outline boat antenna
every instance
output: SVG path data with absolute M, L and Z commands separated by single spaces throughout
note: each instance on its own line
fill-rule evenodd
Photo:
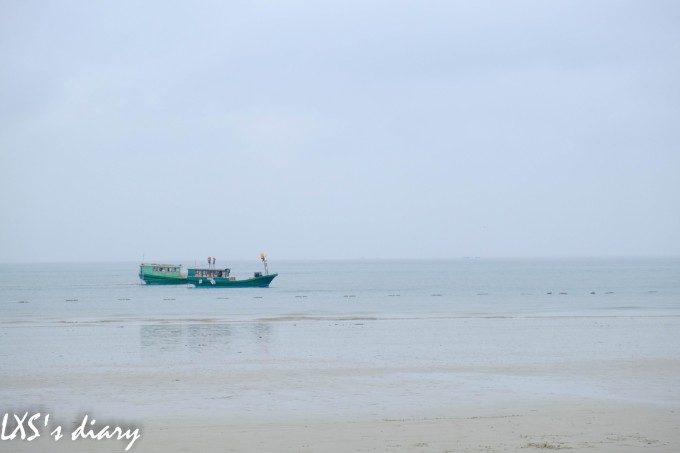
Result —
M 265 275 L 268 275 L 268 267 L 265 254 L 261 252 L 260 255 L 260 257 L 263 263 L 265 272 Z

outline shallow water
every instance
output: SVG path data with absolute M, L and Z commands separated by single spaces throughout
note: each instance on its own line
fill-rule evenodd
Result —
M 271 270 L 280 274 L 270 288 L 237 289 L 139 285 L 136 263 L 19 265 L 0 265 L 0 360 L 0 398 L 8 408 L 43 406 L 69 415 L 89 410 L 114 416 L 149 420 L 165 417 L 213 415 L 260 420 L 295 416 L 328 417 L 339 413 L 388 418 L 468 406 L 516 399 L 595 398 L 678 404 L 680 394 L 673 384 L 680 352 L 680 259 L 617 260 L 508 260 L 304 262 L 271 263 Z M 251 263 L 233 263 L 232 272 L 245 276 L 258 268 Z

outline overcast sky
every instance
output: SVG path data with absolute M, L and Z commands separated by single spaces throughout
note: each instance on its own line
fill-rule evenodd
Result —
M 414 258 L 680 255 L 680 3 L 676 1 L 186 1 L 0 1 L 0 261 L 73 261 L 202 259 L 210 254 L 224 260 L 253 258 L 264 250 L 273 259 L 354 258 Z

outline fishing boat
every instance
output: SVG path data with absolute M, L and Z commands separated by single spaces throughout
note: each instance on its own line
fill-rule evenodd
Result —
M 230 275 L 230 269 L 217 269 L 209 268 L 207 269 L 188 269 L 188 283 L 198 287 L 268 287 L 272 281 L 278 274 L 263 275 L 261 272 L 255 272 L 251 278 L 238 279 Z
M 139 278 L 147 284 L 152 285 L 184 284 L 188 283 L 187 275 L 181 272 L 181 265 L 173 264 L 145 263 L 140 264 Z
M 268 287 L 272 281 L 278 274 L 269 274 L 265 255 L 261 253 L 260 257 L 264 265 L 264 274 L 261 272 L 254 272 L 253 276 L 249 278 L 238 279 L 230 275 L 231 271 L 229 268 L 219 269 L 215 267 L 215 258 L 211 257 L 208 258 L 208 268 L 194 268 L 188 269 L 188 283 L 198 287 L 238 287 L 242 288 L 249 287 Z

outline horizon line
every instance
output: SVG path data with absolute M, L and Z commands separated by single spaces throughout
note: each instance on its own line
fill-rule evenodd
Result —
M 490 260 L 595 260 L 618 259 L 679 259 L 680 255 L 669 255 L 536 255 L 514 256 L 470 256 L 448 257 L 392 257 L 388 258 L 376 257 L 338 258 L 329 257 L 323 258 L 275 258 L 274 261 L 279 262 L 349 261 L 467 261 Z M 201 262 L 205 259 L 198 260 L 194 258 L 186 259 L 170 260 L 163 259 L 155 260 L 122 260 L 118 259 L 112 260 L 51 260 L 29 261 L 0 261 L 0 265 L 23 264 L 102 264 L 125 263 L 158 263 L 167 264 L 174 263 Z M 260 261 L 259 258 L 235 258 L 228 261 Z

